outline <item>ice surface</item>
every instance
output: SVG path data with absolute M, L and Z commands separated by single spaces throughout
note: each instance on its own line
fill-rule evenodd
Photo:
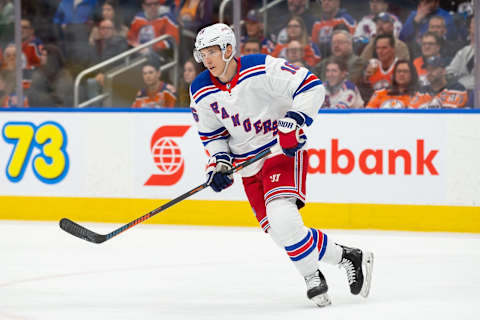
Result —
M 303 319 L 391 320 L 398 319 L 479 319 L 477 308 L 480 301 L 480 234 L 458 234 L 326 230 L 331 240 L 344 244 L 369 249 L 375 253 L 374 273 L 370 297 L 366 299 L 350 295 L 343 269 L 321 264 L 328 281 L 332 306 L 321 309 L 316 307 L 307 299 L 304 282 L 285 254 L 260 229 L 180 226 L 140 225 L 102 244 L 92 244 L 74 237 L 61 230 L 56 222 L 32 222 L 0 221 L 0 319 L 82 320 L 137 319 L 264 319 L 268 320 Z M 120 225 L 81 223 L 97 232 L 108 233 Z

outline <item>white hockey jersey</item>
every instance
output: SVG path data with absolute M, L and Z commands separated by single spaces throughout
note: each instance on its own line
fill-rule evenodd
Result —
M 354 83 L 348 80 L 345 80 L 335 88 L 329 88 L 328 84 L 325 86 L 326 94 L 324 103 L 322 107 L 324 109 L 356 109 L 364 107 L 364 102 L 358 89 Z
M 244 56 L 237 60 L 237 72 L 232 80 L 228 83 L 222 83 L 207 70 L 198 75 L 190 87 L 191 110 L 198 129 L 201 140 L 210 155 L 220 152 L 228 152 L 234 157 L 235 161 L 242 162 L 254 156 L 267 148 L 273 148 L 277 143 L 277 120 L 284 117 L 287 111 L 295 111 L 303 116 L 307 125 L 311 124 L 323 103 L 325 91 L 321 82 L 317 77 L 306 69 L 292 65 L 284 60 L 261 54 Z M 259 161 L 243 169 L 240 173 L 244 176 L 251 176 L 258 172 L 263 165 L 263 161 Z
M 371 13 L 370 15 L 364 16 L 360 21 L 355 29 L 354 38 L 365 38 L 369 40 L 369 41 L 375 37 L 376 33 L 376 24 L 373 20 L 375 16 Z M 394 37 L 398 37 L 400 33 L 403 25 L 400 20 L 394 14 L 388 13 L 394 20 Z

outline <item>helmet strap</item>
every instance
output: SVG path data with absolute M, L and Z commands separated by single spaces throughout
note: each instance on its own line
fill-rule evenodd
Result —
M 231 61 L 234 57 L 235 53 L 235 51 L 232 46 L 232 48 L 233 49 L 231 55 L 228 59 L 224 57 L 226 56 L 225 55 L 226 49 L 224 50 L 222 50 L 222 58 L 226 63 L 226 64 L 222 73 L 219 77 L 219 78 L 223 77 L 226 73 L 229 65 Z

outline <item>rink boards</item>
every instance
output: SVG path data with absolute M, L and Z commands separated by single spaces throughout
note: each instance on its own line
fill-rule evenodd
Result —
M 0 219 L 33 220 L 57 220 L 65 216 L 78 221 L 90 221 L 126 223 L 204 182 L 204 167 L 207 159 L 189 112 L 113 110 L 58 110 L 51 112 L 40 109 L 36 111 L 0 111 L 0 127 L 2 131 L 0 142 Z M 480 113 L 379 112 L 353 112 L 349 113 L 322 113 L 308 130 L 309 174 L 307 181 L 307 206 L 301 211 L 306 223 L 324 228 L 480 232 Z M 220 194 L 205 190 L 150 219 L 147 223 L 242 226 L 258 225 L 245 197 L 240 180 L 237 176 L 235 185 Z M 251 128 L 262 135 L 264 127 L 260 124 Z

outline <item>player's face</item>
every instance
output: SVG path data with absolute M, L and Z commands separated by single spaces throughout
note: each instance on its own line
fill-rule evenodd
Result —
M 325 74 L 327 81 L 329 85 L 334 86 L 338 84 L 343 80 L 344 72 L 341 71 L 338 65 L 334 63 L 331 63 L 327 65 Z
M 370 0 L 370 7 L 371 11 L 373 14 L 377 14 L 381 12 L 386 12 L 388 8 L 388 4 L 383 0 Z
M 217 46 L 212 46 L 200 50 L 200 52 L 204 66 L 210 71 L 212 75 L 216 77 L 220 76 L 223 72 L 226 62 L 222 58 L 222 53 L 221 49 Z
M 146 86 L 152 86 L 156 84 L 159 80 L 159 72 L 152 66 L 144 66 L 142 70 L 143 79 Z
M 395 77 L 396 83 L 400 86 L 407 86 L 411 81 L 411 73 L 409 65 L 405 63 L 402 63 L 397 66 L 395 73 Z

